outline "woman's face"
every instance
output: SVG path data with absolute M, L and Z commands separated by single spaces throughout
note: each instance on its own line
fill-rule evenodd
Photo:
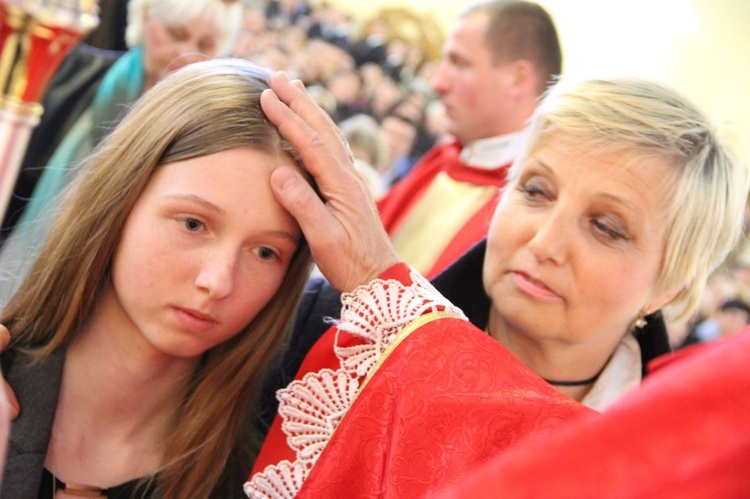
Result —
M 196 18 L 184 24 L 169 24 L 157 17 L 147 15 L 144 25 L 144 68 L 148 88 L 168 74 L 191 63 L 217 56 L 220 48 L 221 35 L 210 17 L 208 19 Z
M 669 190 L 665 185 L 671 166 L 665 160 L 637 158 L 625 152 L 591 152 L 575 138 L 559 134 L 547 137 L 521 166 L 517 180 L 508 186 L 495 213 L 489 232 L 483 279 L 485 289 L 493 301 L 489 329 L 503 344 L 523 339 L 533 342 L 548 341 L 592 347 L 610 354 L 641 310 L 654 311 L 672 296 L 657 291 L 655 284 L 664 254 Z
M 210 155 L 162 165 L 156 171 L 128 217 L 113 263 L 112 287 L 114 292 L 113 317 L 137 338 L 145 338 L 145 343 L 155 350 L 174 357 L 193 358 L 234 336 L 252 320 L 277 292 L 299 243 L 301 232 L 295 220 L 275 199 L 270 188 L 270 175 L 274 168 L 288 159 L 245 148 L 234 148 Z

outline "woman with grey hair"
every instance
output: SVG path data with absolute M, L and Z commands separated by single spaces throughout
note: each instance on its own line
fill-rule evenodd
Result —
M 195 0 L 188 2 L 176 0 L 130 0 L 128 7 L 128 23 L 125 35 L 127 45 L 131 48 L 142 48 L 143 84 L 142 91 L 149 88 L 162 77 L 178 68 L 199 60 L 220 55 L 230 55 L 240 31 L 242 19 L 242 9 L 240 0 Z

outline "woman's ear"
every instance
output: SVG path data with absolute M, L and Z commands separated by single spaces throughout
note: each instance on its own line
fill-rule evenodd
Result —
M 646 316 L 662 308 L 673 301 L 679 294 L 682 290 L 682 288 L 677 290 L 671 290 L 667 292 L 662 293 L 650 300 L 642 310 Z

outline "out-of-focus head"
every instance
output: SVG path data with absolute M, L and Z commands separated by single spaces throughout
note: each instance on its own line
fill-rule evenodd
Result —
M 450 120 L 450 132 L 464 143 L 483 138 L 512 133 L 522 128 L 535 109 L 538 97 L 562 70 L 562 56 L 555 26 L 549 14 L 536 3 L 517 0 L 496 0 L 473 6 L 463 13 L 455 25 L 443 48 L 443 59 L 436 71 L 432 81 L 433 88 L 441 96 Z
M 469 8 L 463 16 L 482 14 L 487 17 L 487 28 L 484 34 L 485 45 L 492 55 L 493 61 L 497 66 L 520 59 L 530 61 L 536 73 L 538 94 L 542 94 L 562 71 L 562 54 L 556 28 L 550 14 L 536 3 L 516 0 L 496 0 Z
M 645 165 L 655 159 L 672 167 L 662 181 L 668 192 L 668 205 L 664 255 L 656 286 L 663 291 L 676 293 L 666 310 L 673 319 L 678 320 L 688 315 L 697 305 L 708 277 L 736 245 L 744 229 L 744 213 L 750 182 L 747 165 L 738 158 L 728 139 L 720 137 L 708 120 L 694 105 L 668 88 L 648 81 L 624 78 L 595 80 L 568 84 L 560 83 L 551 89 L 539 107 L 531 123 L 531 139 L 511 170 L 511 181 L 515 180 L 520 165 L 549 138 L 563 136 L 572 137 L 578 145 L 581 155 L 618 151 Z
M 243 22 L 241 1 L 233 0 L 130 0 L 128 7 L 128 23 L 126 31 L 126 41 L 129 47 L 143 46 L 147 89 L 166 74 L 187 64 L 207 58 L 230 54 L 237 39 Z
M 396 161 L 402 158 L 409 157 L 418 133 L 417 124 L 409 117 L 401 113 L 396 112 L 386 115 L 381 122 L 381 135 L 386 148 L 389 163 L 388 168 L 393 167 Z
M 344 120 L 338 125 L 348 142 L 354 157 L 363 161 L 377 169 L 381 168 L 385 162 L 387 154 L 385 149 L 385 145 L 380 134 L 380 126 L 376 120 L 371 116 L 366 114 L 356 114 Z

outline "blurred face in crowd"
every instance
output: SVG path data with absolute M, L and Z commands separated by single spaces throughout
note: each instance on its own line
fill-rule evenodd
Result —
M 400 157 L 405 157 L 409 155 L 416 137 L 416 129 L 414 125 L 406 120 L 398 116 L 388 116 L 382 120 L 381 128 L 381 132 L 390 163 Z
M 716 320 L 722 335 L 730 334 L 739 330 L 750 324 L 750 314 L 741 308 L 737 307 L 727 307 L 716 312 Z
M 356 69 L 345 69 L 334 74 L 329 81 L 328 86 L 331 93 L 338 103 L 343 104 L 351 104 L 357 102 L 360 98 L 362 87 L 362 81 Z
M 443 47 L 443 58 L 435 73 L 432 82 L 433 89 L 441 96 L 449 122 L 448 130 L 464 144 L 475 140 L 515 132 L 503 122 L 514 76 L 510 64 L 495 65 L 493 55 L 485 42 L 485 34 L 488 20 L 486 14 L 477 12 L 459 19 Z
M 145 88 L 148 89 L 164 76 L 188 64 L 217 56 L 220 46 L 221 35 L 212 19 L 199 17 L 184 24 L 168 24 L 160 18 L 147 15 L 144 25 L 144 54 Z

